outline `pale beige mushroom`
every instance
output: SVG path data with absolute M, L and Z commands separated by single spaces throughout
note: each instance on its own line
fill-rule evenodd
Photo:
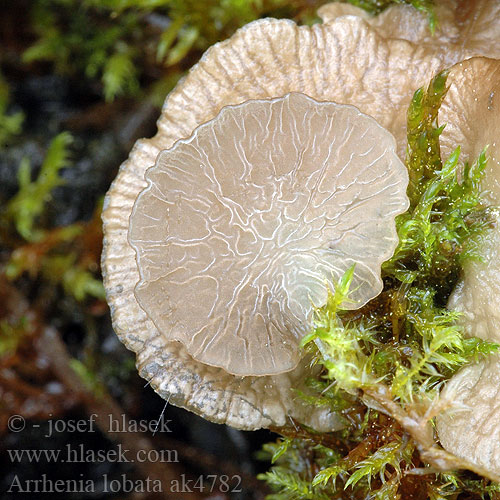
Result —
M 430 51 L 438 55 L 446 65 L 450 66 L 465 59 L 476 56 L 483 56 L 500 58 L 500 0 L 440 0 L 435 3 L 435 10 L 438 23 L 435 34 L 431 34 L 426 14 L 419 12 L 411 5 L 392 5 L 376 16 L 369 15 L 362 9 L 348 4 L 335 2 L 326 5 L 319 9 L 318 13 L 325 23 L 332 22 L 342 16 L 356 16 L 363 19 L 373 27 L 382 37 L 389 38 L 404 39 L 425 47 Z
M 500 206 L 500 60 L 474 58 L 458 64 L 451 70 L 448 81 L 450 88 L 439 113 L 439 122 L 446 125 L 441 140 L 443 157 L 447 156 L 457 145 L 462 145 L 462 155 L 472 163 L 487 144 L 488 164 L 482 186 L 485 204 Z M 500 474 L 500 396 L 499 391 L 500 359 L 497 355 L 463 369 L 454 376 L 443 393 L 455 405 L 438 419 L 439 437 L 444 447 L 453 453 Z M 484 261 L 469 261 L 465 267 L 463 280 L 450 298 L 449 307 L 463 312 L 462 323 L 468 335 L 500 342 L 500 228 L 498 224 L 481 243 L 480 254 Z
M 446 158 L 460 144 L 463 157 L 472 160 L 477 158 L 484 147 L 488 146 L 488 161 L 483 188 L 483 197 L 488 204 L 498 204 L 500 199 L 500 60 L 478 57 L 459 63 L 452 68 L 448 78 L 449 90 L 439 112 L 439 122 L 447 125 L 440 138 L 442 157 Z
M 330 24 L 299 27 L 291 21 L 266 19 L 249 24 L 228 40 L 213 46 L 168 97 L 158 124 L 158 134 L 151 139 L 138 141 L 129 158 L 123 165 L 106 198 L 103 216 L 105 237 L 103 257 L 103 274 L 115 330 L 125 344 L 136 353 L 138 369 L 157 392 L 172 403 L 189 409 L 213 421 L 248 429 L 285 424 L 291 416 L 318 428 L 335 428 L 339 421 L 326 409 L 311 409 L 302 405 L 290 388 L 302 389 L 309 369 L 305 360 L 290 372 L 266 377 L 237 377 L 219 368 L 196 362 L 179 342 L 170 341 L 161 334 L 136 300 L 134 289 L 140 278 L 134 251 L 127 239 L 129 217 L 138 194 L 146 187 L 145 172 L 152 165 L 161 150 L 171 147 L 177 140 L 189 137 L 196 127 L 215 117 L 224 106 L 256 99 L 280 97 L 290 92 L 301 92 L 317 100 L 353 104 L 372 117 L 396 136 L 400 156 L 405 154 L 405 112 L 415 89 L 425 84 L 428 78 L 444 67 L 440 58 L 429 56 L 426 49 L 401 40 L 385 40 L 359 18 L 344 18 Z
M 180 341 L 192 357 L 200 362 L 239 376 L 262 376 L 287 372 L 296 367 L 303 355 L 299 342 L 311 329 L 313 305 L 320 306 L 327 302 L 327 285 L 332 289 L 349 267 L 355 264 L 350 301 L 343 304 L 346 309 L 359 308 L 382 291 L 381 264 L 393 254 L 398 241 L 393 218 L 408 208 L 406 192 L 408 177 L 406 168 L 396 155 L 394 138 L 373 119 L 351 106 L 316 101 L 299 92 L 270 100 L 251 100 L 239 105 L 226 107 L 212 120 L 198 127 L 189 139 L 180 141 L 159 155 L 155 167 L 146 172 L 148 186 L 137 198 L 130 220 L 129 241 L 136 251 L 141 280 L 135 288 L 136 299 L 166 339 Z

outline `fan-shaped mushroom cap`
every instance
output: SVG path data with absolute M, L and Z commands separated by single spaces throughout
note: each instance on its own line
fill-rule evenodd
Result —
M 408 208 L 406 192 L 408 177 L 406 168 L 396 155 L 394 138 L 373 119 L 351 106 L 316 101 L 302 94 L 293 93 L 273 100 L 252 100 L 242 104 L 223 108 L 216 118 L 198 127 L 189 139 L 180 141 L 159 155 L 155 167 L 146 172 L 148 187 L 138 196 L 130 221 L 129 240 L 136 251 L 141 279 L 135 290 L 137 300 L 166 338 L 181 341 L 194 359 L 236 375 L 269 375 L 292 370 L 301 358 L 299 341 L 311 328 L 312 302 L 319 307 L 327 301 L 326 282 L 332 289 L 350 266 L 355 263 L 351 300 L 343 306 L 350 309 L 360 307 L 382 291 L 381 264 L 391 256 L 398 242 L 393 218 Z
M 213 118 L 226 105 L 238 104 L 248 100 L 280 97 L 290 92 L 301 92 L 319 101 L 330 101 L 355 105 L 363 112 L 373 117 L 396 137 L 400 154 L 405 154 L 405 112 L 415 89 L 444 66 L 439 58 L 428 56 L 428 51 L 404 41 L 383 39 L 359 18 L 344 18 L 330 24 L 299 27 L 291 21 L 266 19 L 252 23 L 237 32 L 231 39 L 213 46 L 167 98 L 158 125 L 158 134 L 151 139 L 138 141 L 128 159 L 123 165 L 106 198 L 103 216 L 105 237 L 103 256 L 103 274 L 115 330 L 125 344 L 137 354 L 137 362 L 141 375 L 150 381 L 154 389 L 172 403 L 189 409 L 211 420 L 248 429 L 284 424 L 290 415 L 318 428 L 333 428 L 339 423 L 326 409 L 306 410 L 290 390 L 291 386 L 304 389 L 304 380 L 309 370 L 304 360 L 296 369 L 279 375 L 258 377 L 237 377 L 221 369 L 200 363 L 191 358 L 180 343 L 167 340 L 157 329 L 136 300 L 134 288 L 140 279 L 134 251 L 127 239 L 129 217 L 138 194 L 146 187 L 145 170 L 153 165 L 160 150 L 171 147 L 177 140 L 189 137 L 195 128 Z
M 439 113 L 439 122 L 446 125 L 440 140 L 443 159 L 445 158 L 460 144 L 463 156 L 471 161 L 475 160 L 483 149 L 488 145 L 488 161 L 483 188 L 483 196 L 489 204 L 498 205 L 500 200 L 500 60 L 481 58 L 470 59 L 456 65 L 451 69 L 448 79 L 450 87 Z
M 406 145 L 406 111 L 415 90 L 427 82 L 430 76 L 446 67 L 440 57 L 430 55 L 428 49 L 400 40 L 387 40 L 377 34 L 361 18 L 349 17 L 328 25 L 298 26 L 291 20 L 265 19 L 253 22 L 240 29 L 228 40 L 212 46 L 167 98 L 158 125 L 163 150 L 180 138 L 188 138 L 196 127 L 214 117 L 223 106 L 242 103 L 247 100 L 282 96 L 290 92 L 300 92 L 317 100 L 355 105 L 364 113 L 374 118 L 395 136 L 401 157 L 404 158 Z
M 490 356 L 487 360 L 465 367 L 452 377 L 442 392 L 441 397 L 450 400 L 452 406 L 437 418 L 438 435 L 443 447 L 457 456 L 464 458 L 476 464 L 497 475 L 500 473 L 500 411 L 499 407 L 500 397 L 500 361 L 498 356 Z
M 448 80 L 450 87 L 439 113 L 439 122 L 446 125 L 441 140 L 443 158 L 447 157 L 457 145 L 462 145 L 462 156 L 472 163 L 485 146 L 489 144 L 488 153 L 489 160 L 483 184 L 483 197 L 488 204 L 500 206 L 500 61 L 483 58 L 474 58 L 458 64 L 451 70 Z M 498 392 L 500 373 L 500 357 L 494 356 L 487 360 L 463 369 L 452 378 L 445 391 L 461 411 L 452 410 L 438 419 L 439 436 L 444 448 L 500 474 L 500 450 L 498 446 L 500 431 L 500 399 Z M 468 262 L 464 269 L 464 278 L 450 299 L 449 306 L 463 313 L 462 323 L 468 335 L 500 342 L 500 226 L 491 230 L 481 245 L 480 253 L 484 260 Z
M 451 70 L 448 80 L 450 87 L 439 113 L 439 122 L 446 125 L 441 138 L 442 157 L 446 158 L 457 145 L 462 145 L 462 156 L 470 162 L 475 161 L 482 149 L 487 146 L 488 163 L 482 187 L 482 195 L 486 203 L 495 206 L 500 204 L 500 61 L 486 58 L 474 58 L 458 64 Z M 485 262 L 470 261 L 464 269 L 464 282 L 455 292 L 450 300 L 450 306 L 464 313 L 464 324 L 468 334 L 482 338 L 500 341 L 500 255 L 500 227 L 496 226 L 482 244 L 481 252 Z
M 430 33 L 428 18 L 424 13 L 418 12 L 410 5 L 392 5 L 377 16 L 370 16 L 363 9 L 346 4 L 334 2 L 321 7 L 318 13 L 325 23 L 331 22 L 342 16 L 357 16 L 365 20 L 382 36 L 386 38 L 395 38 L 407 40 L 423 46 L 440 56 L 447 66 L 454 64 L 461 60 L 475 56 L 484 56 L 500 58 L 500 25 L 498 21 L 500 14 L 500 0 L 440 0 L 436 3 L 435 8 L 438 24 L 435 35 Z
M 449 43 L 451 39 L 458 36 L 458 31 L 453 14 L 453 0 L 441 0 L 435 5 L 436 13 L 439 23 L 438 29 L 434 36 L 430 32 L 428 19 L 426 15 L 418 11 L 411 5 L 392 5 L 376 16 L 371 15 L 361 8 L 343 2 L 335 2 L 324 5 L 317 11 L 324 23 L 330 23 L 344 16 L 355 16 L 363 19 L 384 38 L 407 40 L 416 43 L 423 43 L 430 46 L 435 51 L 440 43 Z

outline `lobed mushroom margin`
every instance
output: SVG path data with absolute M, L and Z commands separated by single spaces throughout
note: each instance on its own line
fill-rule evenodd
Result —
M 348 268 L 355 265 L 350 300 L 342 306 L 347 309 L 359 308 L 382 291 L 381 264 L 392 255 L 398 243 L 394 219 L 409 208 L 406 193 L 409 173 L 396 154 L 395 139 L 371 118 L 351 106 L 318 101 L 299 93 L 290 93 L 283 97 L 267 100 L 252 100 L 238 105 L 224 107 L 214 119 L 199 126 L 190 138 L 177 141 L 173 147 L 160 153 L 155 166 L 146 171 L 147 187 L 139 194 L 130 218 L 129 242 L 135 250 L 141 279 L 134 289 L 137 301 L 167 340 L 179 340 L 194 359 L 238 376 L 261 376 L 282 373 L 296 367 L 304 353 L 299 347 L 300 339 L 310 331 L 313 308 L 326 304 L 328 287 L 333 289 Z M 192 303 L 198 302 L 197 317 L 192 314 Z
M 158 133 L 155 137 L 138 141 L 129 158 L 122 166 L 105 200 L 103 215 L 105 237 L 102 262 L 103 275 L 115 331 L 128 348 L 136 352 L 139 372 L 161 396 L 210 420 L 246 429 L 284 425 L 293 417 L 317 429 L 336 429 L 340 425 L 338 416 L 323 408 L 312 411 L 291 394 L 290 387 L 308 392 L 303 381 L 311 371 L 307 359 L 293 371 L 271 377 L 235 377 L 219 369 L 198 364 L 176 343 L 165 341 L 136 301 L 133 290 L 139 279 L 134 252 L 127 239 L 128 219 L 137 196 L 147 185 L 144 176 L 146 169 L 153 165 L 160 150 L 171 147 L 178 138 L 188 137 L 197 126 L 213 118 L 223 106 L 240 103 L 250 99 L 272 98 L 292 92 L 301 92 L 317 100 L 353 104 L 395 134 L 397 141 L 404 133 L 403 113 L 411 99 L 413 86 L 425 82 L 428 76 L 441 68 L 443 63 L 436 57 L 405 41 L 384 39 L 375 33 L 362 19 L 341 19 L 328 25 L 298 26 L 291 21 L 265 19 L 251 23 L 241 29 L 230 39 L 213 46 L 168 97 L 158 124 Z M 375 98 L 369 89 L 376 88 L 376 81 L 382 91 Z M 147 342 L 143 332 L 149 332 Z
M 446 46 L 446 50 L 414 40 L 418 46 L 401 39 L 392 40 L 387 32 L 367 27 L 367 20 L 356 16 L 327 19 L 328 27 L 320 25 L 313 28 L 297 27 L 290 22 L 259 21 L 262 31 L 251 25 L 237 33 L 230 42 L 224 42 L 211 49 L 167 100 L 158 126 L 163 139 L 143 140 L 137 144 L 126 167 L 122 167 L 120 175 L 126 183 L 131 181 L 144 187 L 142 167 L 133 164 L 141 157 L 151 165 L 161 148 L 168 147 L 179 137 L 187 137 L 195 124 L 213 117 L 221 102 L 232 104 L 247 98 L 275 97 L 292 90 L 298 90 L 318 99 L 334 100 L 355 104 L 394 132 L 400 146 L 404 122 L 401 117 L 414 89 L 424 84 L 430 74 L 471 55 L 490 55 L 496 35 L 490 29 L 479 44 L 476 34 L 459 43 Z M 166 353 L 161 341 L 155 345 L 156 355 L 150 357 L 143 352 L 143 341 L 133 332 L 136 320 L 144 321 L 140 314 L 128 317 L 114 312 L 116 331 L 134 351 L 139 351 L 138 362 L 142 373 L 165 398 L 216 421 L 251 428 L 286 422 L 288 417 L 300 415 L 295 402 L 290 400 L 258 409 L 254 404 L 258 399 L 248 391 L 242 399 L 240 389 L 230 383 L 225 385 L 233 392 L 231 410 L 213 401 L 218 399 L 217 390 L 224 392 L 223 384 L 216 386 L 217 375 L 211 374 L 207 379 L 200 374 L 186 373 L 185 364 L 175 362 L 185 354 L 172 349 Z M 224 75 L 218 74 L 219 66 L 229 65 L 238 72 L 239 65 L 226 56 L 241 48 L 239 61 L 243 62 L 249 53 L 245 48 L 250 43 L 253 47 L 248 68 L 286 68 L 284 79 L 270 78 L 270 74 L 255 72 L 245 76 L 242 63 L 239 76 L 233 77 L 224 84 Z M 353 58 L 360 45 L 374 49 L 370 63 L 377 66 L 379 57 L 383 62 L 381 72 L 368 74 L 362 70 L 368 62 Z M 206 380 L 212 396 L 189 398 L 183 393 L 192 394 L 192 388 Z M 307 47 L 313 33 L 315 40 L 311 52 L 288 58 L 281 55 L 280 48 L 286 46 L 288 54 L 295 54 L 298 46 Z M 374 87 L 369 78 L 375 75 L 384 91 L 376 103 L 365 89 Z M 354 62 L 347 71 L 341 66 L 315 72 L 326 61 L 350 60 Z M 170 367 L 180 372 L 179 381 L 172 383 L 162 380 L 161 373 Z M 111 299 L 113 311 L 116 304 L 123 303 L 134 308 L 133 301 L 123 295 Z M 326 428 L 332 429 L 336 427 L 335 418 L 323 415 L 319 419 Z M 498 7 L 498 2 L 474 2 L 484 10 Z M 128 194 L 122 192 L 123 197 L 116 203 L 107 203 L 107 207 L 129 203 Z M 283 394 L 273 382 L 269 387 L 279 400 Z M 122 236 L 127 233 L 125 228 L 119 224 L 115 228 Z M 121 242 L 123 254 L 130 258 L 130 250 Z M 120 287 L 111 277 L 108 281 L 121 294 Z M 281 380 L 286 391 L 293 383 Z M 449 2 L 453 13 L 459 2 Z M 114 224 L 113 217 L 109 213 L 104 219 Z M 301 44 L 292 43 L 298 37 L 303 40 Z M 133 268 L 127 268 L 125 272 L 134 274 Z M 264 48 L 258 40 L 266 40 Z M 133 333 L 125 339 L 125 331 Z M 190 108 L 186 105 L 191 101 L 195 104 Z M 321 50 L 328 51 L 318 58 Z M 304 68 L 300 68 L 302 61 L 306 61 Z M 238 416 L 238 408 L 245 408 Z M 449 28 L 443 23 L 443 31 Z

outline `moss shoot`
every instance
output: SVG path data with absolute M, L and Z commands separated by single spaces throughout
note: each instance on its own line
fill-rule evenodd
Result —
M 459 494 L 476 494 L 488 488 L 497 491 L 497 482 L 486 483 L 475 474 L 489 477 L 487 472 L 447 452 L 440 447 L 433 425 L 433 419 L 451 403 L 439 398 L 439 392 L 445 382 L 464 365 L 498 350 L 499 345 L 475 338 L 465 338 L 458 321 L 459 313 L 445 307 L 466 260 L 475 258 L 478 244 L 493 222 L 490 209 L 481 205 L 480 184 L 486 164 L 486 151 L 472 165 L 459 163 L 460 147 L 443 163 L 440 156 L 439 137 L 444 127 L 437 124 L 437 112 L 446 93 L 447 72 L 441 72 L 431 81 L 427 89 L 416 90 L 408 112 L 408 134 L 407 165 L 410 176 L 408 192 L 411 208 L 396 220 L 400 242 L 392 258 L 383 265 L 384 291 L 360 310 L 344 311 L 340 305 L 347 299 L 354 268 L 349 269 L 333 291 L 329 291 L 327 303 L 316 310 L 313 329 L 302 341 L 302 345 L 311 352 L 322 369 L 319 377 L 310 380 L 309 385 L 315 396 L 299 394 L 305 404 L 326 406 L 341 416 L 345 428 L 326 437 L 309 429 L 277 428 L 284 438 L 263 448 L 274 464 L 269 472 L 260 476 L 276 492 L 267 498 L 275 500 L 338 498 L 381 499 L 410 498 L 417 492 L 432 499 L 457 498 Z

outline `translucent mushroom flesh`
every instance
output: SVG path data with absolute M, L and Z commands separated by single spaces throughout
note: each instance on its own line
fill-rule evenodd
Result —
M 397 156 L 394 137 L 372 119 L 351 106 L 316 101 L 302 94 L 294 93 L 274 100 L 255 100 L 224 108 L 216 118 L 197 128 L 190 139 L 178 141 L 172 149 L 161 152 L 155 166 L 146 173 L 148 187 L 138 196 L 130 221 L 129 240 L 136 251 L 141 279 L 135 290 L 137 300 L 161 332 L 169 339 L 181 341 L 194 359 L 238 375 L 270 375 L 294 369 L 301 357 L 299 341 L 311 328 L 312 305 L 321 306 L 326 302 L 328 285 L 332 288 L 350 266 L 355 265 L 351 300 L 343 305 L 350 309 L 362 306 L 382 290 L 381 264 L 391 256 L 398 242 L 393 218 L 407 209 L 407 170 Z
M 121 168 L 106 197 L 103 215 L 104 226 L 103 275 L 115 331 L 127 347 L 136 353 L 139 372 L 160 395 L 174 404 L 188 409 L 210 420 L 246 429 L 284 425 L 293 417 L 319 430 L 339 429 L 339 419 L 327 408 L 310 408 L 302 404 L 290 387 L 308 392 L 304 382 L 311 370 L 305 358 L 293 370 L 272 376 L 235 376 L 222 369 L 199 362 L 189 355 L 182 343 L 169 340 L 159 331 L 136 299 L 134 289 L 140 279 L 135 252 L 128 240 L 129 218 L 138 195 L 147 186 L 144 172 L 153 165 L 160 151 L 171 147 L 178 140 L 190 137 L 196 127 L 214 118 L 224 106 L 239 104 L 251 99 L 265 99 L 283 96 L 290 92 L 301 92 L 317 100 L 351 104 L 373 118 L 396 137 L 400 159 L 405 155 L 405 113 L 415 89 L 425 84 L 429 76 L 444 68 L 442 59 L 430 53 L 428 49 L 402 40 L 389 40 L 379 35 L 362 19 L 353 16 L 328 23 L 300 27 L 291 21 L 267 19 L 254 22 L 237 31 L 231 38 L 212 47 L 168 96 L 158 123 L 158 132 L 152 139 L 140 139 Z

